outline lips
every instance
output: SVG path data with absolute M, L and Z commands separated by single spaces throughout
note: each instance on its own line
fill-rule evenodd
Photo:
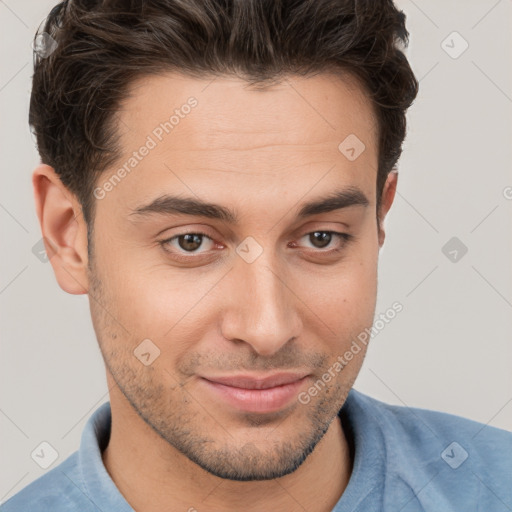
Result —
M 238 388 L 259 390 L 263 389 L 267 389 L 295 382 L 305 377 L 308 373 L 280 373 L 258 378 L 247 376 L 236 376 L 214 377 L 202 377 L 212 382 Z
M 215 400 L 220 400 L 223 404 L 241 411 L 256 413 L 269 413 L 279 411 L 291 403 L 307 380 L 309 373 L 278 373 L 271 375 L 256 377 L 247 375 L 207 377 L 201 377 L 200 382 L 207 393 Z

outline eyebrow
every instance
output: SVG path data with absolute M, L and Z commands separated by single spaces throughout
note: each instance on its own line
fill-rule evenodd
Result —
M 155 199 L 148 204 L 138 207 L 131 211 L 130 216 L 145 217 L 153 214 L 164 215 L 182 214 L 220 220 L 233 224 L 238 223 L 238 216 L 236 212 L 221 205 L 192 198 L 175 196 L 166 194 Z M 303 205 L 297 214 L 297 218 L 300 219 L 317 214 L 325 213 L 353 206 L 369 207 L 369 200 L 359 188 L 352 186 L 345 189 L 339 190 L 325 197 L 316 199 Z

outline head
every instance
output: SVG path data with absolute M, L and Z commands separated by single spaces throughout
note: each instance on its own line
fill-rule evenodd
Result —
M 373 320 L 376 302 L 378 253 L 385 236 L 383 221 L 393 201 L 397 180 L 396 166 L 405 134 L 405 114 L 419 87 L 400 46 L 408 43 L 404 16 L 391 2 L 312 0 L 292 3 L 256 0 L 237 2 L 163 0 L 152 2 L 62 2 L 51 11 L 43 30 L 58 43 L 52 54 L 36 58 L 29 118 L 42 160 L 33 177 L 38 214 L 59 285 L 69 293 L 88 293 L 93 323 L 110 382 L 112 407 L 131 409 L 174 449 L 212 474 L 235 480 L 264 480 L 294 472 L 319 442 L 340 409 L 360 369 L 366 349 L 365 344 L 342 369 L 335 364 Z M 244 375 L 262 376 L 280 371 L 305 374 L 296 395 L 322 380 L 322 387 L 307 400 L 294 399 L 265 412 L 233 407 L 207 381 L 221 376 Z

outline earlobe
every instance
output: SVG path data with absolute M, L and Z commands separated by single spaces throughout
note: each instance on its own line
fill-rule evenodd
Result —
M 383 189 L 381 203 L 379 213 L 380 224 L 379 235 L 379 247 L 382 247 L 384 243 L 385 237 L 384 220 L 393 203 L 396 191 L 398 178 L 398 170 L 394 169 L 388 174 L 386 182 Z
M 33 171 L 32 180 L 36 210 L 39 221 L 47 255 L 52 266 L 59 285 L 66 292 L 72 294 L 84 294 L 88 292 L 87 267 L 88 263 L 87 248 L 87 226 L 83 218 L 80 205 L 76 198 L 63 184 L 53 168 L 45 164 L 41 164 Z

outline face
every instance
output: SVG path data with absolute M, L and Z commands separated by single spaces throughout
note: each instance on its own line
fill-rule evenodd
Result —
M 377 131 L 371 105 L 354 81 L 323 75 L 306 78 L 289 77 L 279 85 L 257 90 L 235 78 L 200 80 L 169 73 L 137 81 L 118 115 L 123 157 L 97 181 L 93 238 L 94 254 L 89 263 L 89 293 L 92 319 L 109 376 L 117 384 L 111 392 L 111 402 L 131 407 L 170 445 L 210 473 L 233 480 L 260 480 L 280 477 L 295 470 L 319 442 L 340 409 L 361 367 L 365 346 L 341 370 L 336 364 L 360 333 L 372 325 L 375 310 L 379 243 L 376 216 Z M 340 151 L 337 146 L 353 133 L 366 146 L 359 156 Z M 264 379 L 275 376 L 290 381 Z

